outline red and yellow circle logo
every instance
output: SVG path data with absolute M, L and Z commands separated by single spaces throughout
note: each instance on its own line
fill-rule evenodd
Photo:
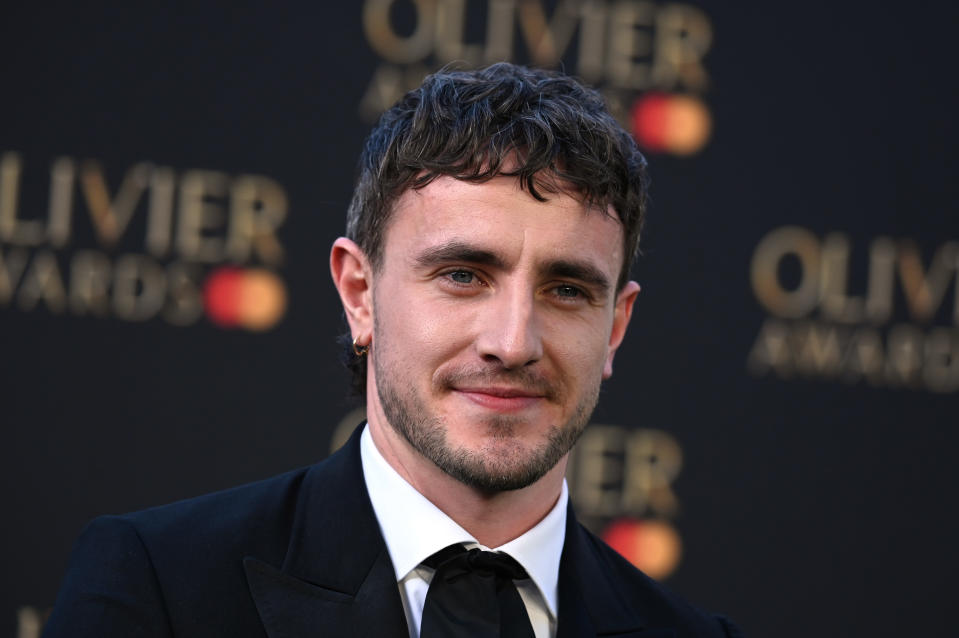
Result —
M 203 291 L 206 313 L 210 320 L 220 327 L 229 328 L 241 327 L 253 331 L 264 331 L 274 326 L 285 314 L 287 303 L 286 289 L 281 279 L 271 271 L 257 268 L 222 267 L 212 271 L 205 281 Z
M 690 155 L 702 149 L 708 140 L 712 129 L 712 120 L 708 109 L 702 101 L 692 96 L 657 93 L 648 93 L 639 97 L 633 104 L 631 111 L 631 120 L 634 137 L 641 146 L 650 151 L 671 153 L 677 155 Z
M 603 540 L 634 565 L 652 578 L 660 580 L 669 576 L 678 566 L 682 551 L 682 542 L 677 532 L 668 522 L 657 520 L 636 520 L 622 517 L 610 524 L 602 534 Z

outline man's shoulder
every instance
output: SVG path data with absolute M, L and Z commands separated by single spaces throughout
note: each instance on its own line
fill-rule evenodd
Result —
M 233 488 L 132 513 L 97 517 L 87 526 L 76 542 L 58 599 L 45 636 L 141 635 L 146 636 L 193 635 L 249 636 L 252 628 L 260 627 L 260 618 L 250 593 L 245 564 L 248 558 L 280 568 L 286 560 L 291 547 L 302 542 L 310 512 L 322 523 L 333 503 L 358 500 L 353 497 L 363 488 L 345 486 L 356 483 L 355 467 L 359 454 L 336 454 L 312 466 Z M 116 628 L 113 633 L 100 631 L 107 626 Z
M 361 474 L 357 469 L 359 462 L 358 447 L 352 442 L 320 462 L 266 479 L 172 503 L 121 515 L 101 516 L 90 523 L 80 538 L 113 538 L 127 546 L 142 547 L 152 560 L 154 568 L 159 574 L 200 566 L 215 567 L 224 562 L 237 566 L 248 555 L 278 566 L 283 563 L 296 529 L 317 520 L 308 518 L 309 511 L 322 517 L 331 504 L 353 499 L 363 488 L 354 485 Z
M 580 539 L 592 556 L 596 567 L 604 576 L 610 586 L 608 595 L 615 596 L 617 604 L 630 609 L 641 615 L 648 627 L 667 627 L 681 629 L 680 634 L 701 637 L 726 637 L 733 638 L 741 636 L 737 627 L 724 617 L 706 612 L 696 607 L 661 583 L 653 579 L 636 567 L 589 530 L 579 524 Z
M 112 538 L 118 545 L 136 544 L 142 547 L 161 576 L 164 571 L 203 565 L 212 566 L 221 561 L 236 563 L 238 556 L 253 555 L 281 563 L 286 551 L 303 482 L 311 471 L 322 464 L 318 464 L 247 484 L 167 504 L 125 514 L 100 516 L 92 521 L 81 535 L 81 539 L 96 538 L 102 543 Z
M 217 526 L 231 525 L 241 519 L 245 522 L 249 519 L 277 513 L 294 508 L 300 486 L 309 472 L 320 464 L 300 468 L 270 477 L 189 498 L 111 517 L 124 520 L 149 533 L 155 531 L 173 531 L 180 526 L 194 524 L 199 518 L 205 524 L 196 532 L 203 532 Z

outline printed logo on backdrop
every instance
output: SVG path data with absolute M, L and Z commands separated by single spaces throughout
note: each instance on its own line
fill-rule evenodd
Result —
M 579 520 L 649 576 L 661 580 L 671 575 L 679 564 L 682 552 L 682 542 L 673 522 L 679 513 L 679 501 L 671 486 L 682 469 L 682 450 L 675 438 L 666 431 L 648 428 L 630 428 L 618 425 L 590 424 L 572 452 L 567 469 L 567 481 Z M 365 408 L 358 408 L 344 416 L 334 430 L 331 439 L 330 452 L 337 450 L 346 442 L 356 427 L 366 419 Z
M 712 24 L 702 9 L 685 3 L 659 3 L 646 0 L 562 0 L 555 2 L 536 0 L 364 0 L 361 17 L 367 42 L 380 58 L 359 106 L 360 115 L 371 123 L 407 91 L 417 87 L 428 72 L 451 62 L 472 68 L 504 60 L 545 68 L 560 68 L 601 89 L 617 118 L 645 150 L 683 156 L 699 152 L 709 140 L 712 124 L 710 111 L 702 99 L 710 83 L 704 60 L 713 40 Z
M 816 379 L 833 382 L 943 393 L 959 392 L 959 241 L 941 241 L 936 245 L 921 245 L 912 239 L 880 236 L 861 241 L 836 231 L 821 236 L 799 226 L 785 226 L 769 232 L 757 245 L 751 263 L 751 282 L 754 295 L 767 314 L 748 357 L 748 368 L 755 376 L 773 376 L 783 379 Z
M 0 153 L 0 308 L 29 313 L 41 307 L 54 314 L 117 319 L 130 322 L 161 321 L 173 326 L 191 326 L 205 318 L 219 327 L 264 331 L 281 321 L 287 306 L 286 287 L 278 272 L 284 261 L 284 248 L 276 233 L 287 215 L 287 196 L 282 186 L 270 177 L 258 175 L 231 175 L 215 170 L 179 170 L 146 162 L 135 164 L 111 181 L 99 161 L 58 156 L 47 165 L 25 163 L 20 152 L 10 151 Z

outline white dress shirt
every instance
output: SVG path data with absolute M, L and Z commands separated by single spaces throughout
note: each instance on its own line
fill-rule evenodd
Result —
M 461 543 L 466 546 L 507 553 L 524 567 L 530 575 L 530 579 L 514 581 L 528 612 L 536 638 L 554 638 L 556 631 L 559 564 L 565 537 L 568 490 L 565 479 L 557 503 L 539 523 L 521 536 L 497 548 L 484 547 L 471 535 L 423 496 L 392 468 L 375 446 L 367 424 L 361 438 L 361 456 L 365 482 L 379 526 L 394 566 L 411 638 L 418 638 L 428 586 L 435 570 L 420 563 L 434 553 L 454 543 Z

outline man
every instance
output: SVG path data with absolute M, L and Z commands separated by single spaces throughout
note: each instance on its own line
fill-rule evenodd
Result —
M 82 535 L 45 636 L 501 636 L 738 636 L 728 621 L 696 611 L 635 569 L 576 523 L 563 477 L 569 452 L 587 423 L 627 327 L 639 287 L 627 277 L 642 225 L 646 195 L 645 161 L 596 93 L 561 75 L 499 64 L 478 72 L 438 72 L 386 113 L 367 143 L 344 237 L 334 243 L 330 268 L 349 323 L 354 381 L 366 393 L 368 421 L 338 453 L 314 467 L 237 489 L 131 515 L 98 519 Z

